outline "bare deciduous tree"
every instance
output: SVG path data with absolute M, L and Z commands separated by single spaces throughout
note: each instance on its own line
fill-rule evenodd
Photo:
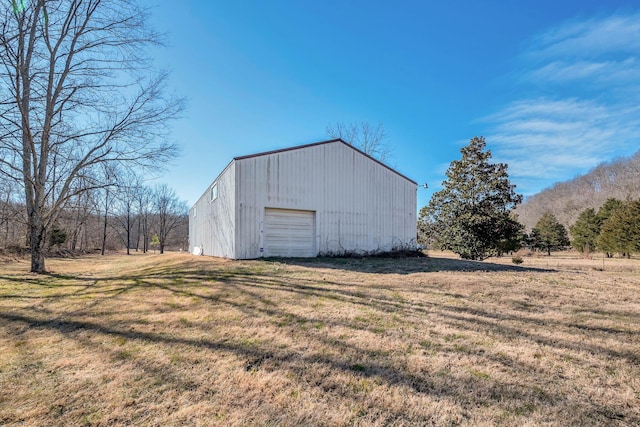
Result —
M 140 240 L 142 237 L 142 253 L 147 253 L 150 236 L 150 224 L 151 208 L 152 190 L 146 186 L 142 186 L 136 194 L 136 202 L 138 215 L 137 216 L 137 226 L 136 249 L 137 253 L 139 249 Z
M 381 122 L 376 125 L 364 121 L 359 123 L 355 122 L 348 123 L 340 122 L 327 126 L 326 131 L 330 138 L 339 138 L 382 162 L 388 161 L 391 156 L 391 151 L 387 141 L 387 135 Z
M 101 171 L 102 175 L 98 177 L 94 177 L 97 181 L 102 183 L 101 191 L 93 191 L 96 193 L 95 204 L 95 212 L 101 212 L 102 220 L 101 256 L 105 256 L 108 233 L 109 220 L 113 217 L 112 206 L 115 198 L 116 182 L 116 178 L 117 172 L 114 164 L 108 163 L 102 163 Z
M 24 241 L 22 232 L 24 228 L 24 211 L 21 204 L 17 202 L 18 198 L 18 185 L 12 180 L 0 178 L 0 248 L 12 245 L 19 246 L 18 239 L 22 242 Z
M 179 200 L 174 191 L 165 184 L 156 187 L 153 193 L 153 205 L 155 220 L 155 225 L 159 241 L 160 253 L 163 254 L 170 233 L 176 229 L 187 219 L 188 207 L 186 202 Z
M 66 208 L 68 210 L 69 222 L 69 233 L 68 246 L 71 251 L 82 250 L 88 249 L 88 233 L 91 222 L 93 210 L 93 206 L 96 205 L 97 190 L 92 191 L 87 191 L 80 193 L 68 201 Z
M 129 255 L 132 242 L 133 227 L 135 222 L 135 218 L 137 205 L 137 201 L 139 194 L 142 189 L 142 185 L 139 178 L 130 173 L 128 174 L 119 175 L 120 182 L 117 186 L 117 191 L 115 195 L 116 205 L 114 220 L 118 227 L 116 231 L 122 242 L 126 248 L 127 255 Z
M 166 142 L 167 124 L 182 108 L 182 100 L 163 97 L 166 74 L 151 76 L 149 62 L 145 56 L 145 48 L 158 42 L 158 35 L 148 29 L 145 10 L 134 0 L 14 0 L 4 3 L 0 14 L 0 174 L 23 183 L 30 235 L 31 272 L 45 272 L 44 248 L 47 231 L 67 202 L 76 195 L 93 188 L 102 187 L 105 183 L 91 179 L 91 170 L 104 164 L 119 163 L 144 167 L 154 165 L 175 154 L 175 145 Z

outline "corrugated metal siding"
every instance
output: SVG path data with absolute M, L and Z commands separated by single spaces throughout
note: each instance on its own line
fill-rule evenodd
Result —
M 237 204 L 237 249 L 236 254 L 238 258 L 255 258 L 261 255 L 260 249 L 264 242 L 262 234 L 265 208 L 274 208 L 316 211 L 316 249 L 318 253 L 365 252 L 386 251 L 415 244 L 416 232 L 416 185 L 411 182 L 338 141 L 333 143 L 311 146 L 306 148 L 235 160 Z
M 238 258 L 235 252 L 236 232 L 236 196 L 235 175 L 236 165 L 233 161 L 208 188 L 190 210 L 189 225 L 189 238 L 190 252 L 197 246 L 202 248 L 202 254 L 207 255 L 231 258 Z M 211 187 L 217 183 L 217 198 L 211 201 Z

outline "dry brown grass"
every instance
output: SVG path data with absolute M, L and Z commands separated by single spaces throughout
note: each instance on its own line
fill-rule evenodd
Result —
M 177 254 L 49 259 L 50 276 L 28 274 L 28 261 L 0 264 L 0 425 L 569 425 L 640 425 L 640 261 L 619 261 L 617 270 L 588 265 L 587 260 L 526 258 L 522 267 L 510 266 L 510 258 L 480 263 L 459 261 L 445 256 L 405 259 L 349 259 L 294 261 L 231 261 Z

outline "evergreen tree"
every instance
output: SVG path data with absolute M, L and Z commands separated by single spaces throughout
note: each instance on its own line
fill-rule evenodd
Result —
M 55 222 L 48 234 L 48 243 L 49 249 L 55 246 L 59 248 L 67 239 L 67 235 L 65 231 Z
M 594 209 L 588 208 L 581 212 L 575 223 L 570 228 L 572 239 L 571 243 L 574 248 L 580 252 L 589 254 L 588 253 L 595 249 L 596 245 L 596 240 L 600 232 L 601 224 L 602 224 Z
M 599 221 L 602 227 L 613 213 L 623 207 L 623 201 L 614 198 L 610 198 L 599 208 L 597 215 Z M 615 248 L 615 238 L 612 234 L 612 230 L 608 230 L 606 236 L 598 236 L 596 243 L 597 248 L 603 251 L 608 258 L 612 257 L 614 252 L 616 252 Z
M 617 210 L 623 207 L 624 203 L 620 200 L 613 198 L 608 198 L 605 202 L 600 208 L 597 213 L 597 217 L 601 225 Z
M 551 255 L 551 250 L 562 250 L 569 246 L 570 242 L 568 238 L 566 229 L 551 212 L 546 212 L 538 221 L 535 228 L 533 228 L 531 238 L 533 239 L 535 247 L 546 250 L 548 255 Z
M 612 213 L 602 226 L 600 233 L 596 241 L 597 246 L 602 250 L 606 252 L 608 256 L 616 252 L 630 257 L 632 253 L 640 252 L 640 200 L 625 203 L 619 208 L 613 211 Z
M 512 212 L 510 216 L 511 220 L 510 222 L 504 225 L 513 229 L 507 230 L 506 237 L 500 240 L 497 245 L 498 251 L 498 255 L 502 255 L 504 253 L 514 252 L 526 245 L 527 236 L 526 234 L 524 225 L 519 222 L 516 214 Z
M 515 218 L 510 215 L 513 208 L 522 201 L 522 196 L 515 193 L 515 186 L 510 183 L 507 171 L 508 165 L 501 163 L 491 163 L 491 151 L 485 150 L 486 144 L 483 137 L 474 137 L 467 146 L 461 149 L 462 158 L 452 162 L 446 173 L 447 178 L 443 183 L 443 189 L 433 195 L 428 205 L 421 209 L 419 220 L 420 237 L 422 242 L 433 243 L 443 249 L 451 250 L 465 259 L 481 260 L 493 255 L 500 254 L 504 249 L 506 244 L 516 238 L 521 233 L 522 227 Z
M 149 245 L 153 247 L 154 249 L 154 254 L 155 252 L 155 248 L 159 246 L 160 244 L 160 240 L 157 234 L 153 234 L 149 243 Z

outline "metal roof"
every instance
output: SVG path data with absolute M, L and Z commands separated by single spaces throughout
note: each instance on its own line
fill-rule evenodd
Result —
M 258 153 L 242 156 L 234 157 L 234 160 L 241 160 L 284 152 L 312 147 L 327 144 L 340 142 L 345 145 L 382 166 L 417 186 L 417 183 L 389 166 L 378 160 L 352 145 L 339 138 L 337 139 L 327 140 L 314 143 L 300 145 L 282 149 L 274 150 Z

